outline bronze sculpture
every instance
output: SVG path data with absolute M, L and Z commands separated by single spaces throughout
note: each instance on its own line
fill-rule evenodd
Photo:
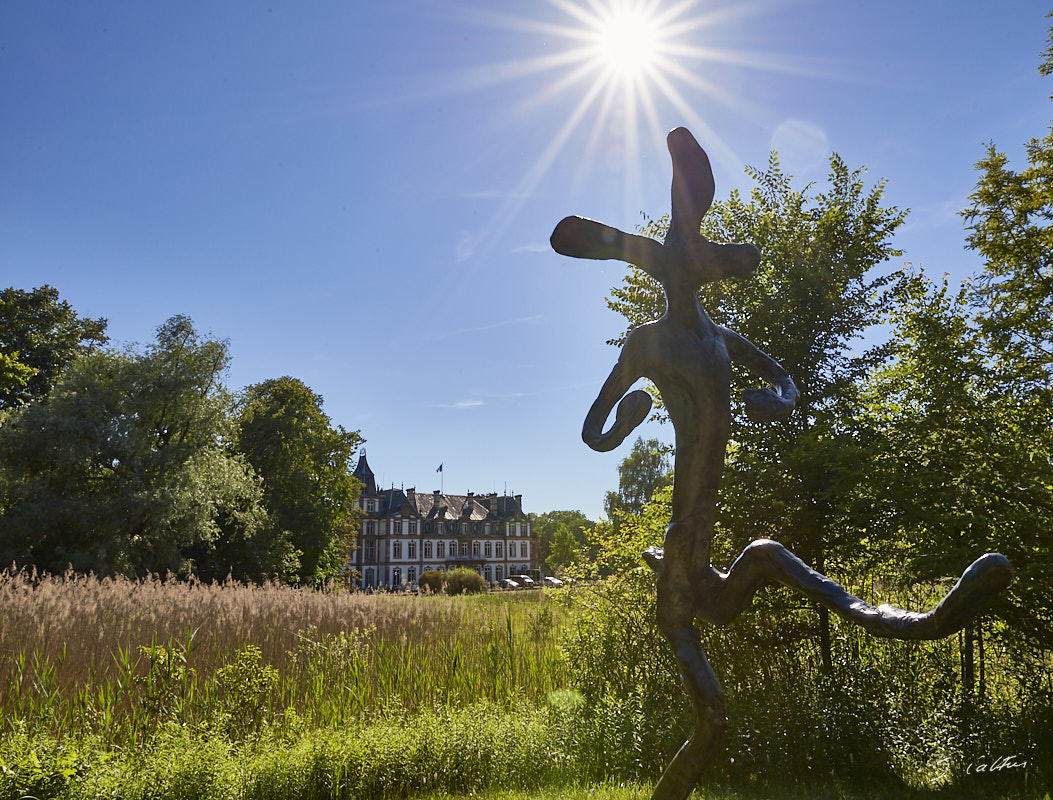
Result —
M 652 795 L 655 800 L 684 800 L 721 747 L 727 722 L 722 689 L 701 647 L 695 619 L 725 625 L 748 608 L 756 591 L 774 580 L 795 589 L 876 636 L 900 639 L 936 639 L 961 630 L 1013 577 L 1006 557 L 991 552 L 976 560 L 936 608 L 926 614 L 884 605 L 873 608 L 811 568 L 776 541 L 758 540 L 748 546 L 725 575 L 710 564 L 710 548 L 730 423 L 730 365 L 733 360 L 772 385 L 775 389 L 745 389 L 746 414 L 756 423 L 784 419 L 792 412 L 800 393 L 779 363 L 735 332 L 715 324 L 702 308 L 696 291 L 702 284 L 728 277 L 747 277 L 759 266 L 760 252 L 751 244 L 717 244 L 700 235 L 701 220 L 713 201 L 715 186 L 709 159 L 688 130 L 679 127 L 668 134 L 667 142 L 673 164 L 671 220 L 664 243 L 579 217 L 566 217 L 556 227 L 550 239 L 556 253 L 579 258 L 623 260 L 645 271 L 663 286 L 668 307 L 662 318 L 634 329 L 627 337 L 618 360 L 585 419 L 582 437 L 593 450 L 610 451 L 650 414 L 651 398 L 642 390 L 626 393 L 639 378 L 648 378 L 659 390 L 676 433 L 671 517 L 662 548 L 651 548 L 643 557 L 658 573 L 657 623 L 675 655 L 695 716 L 694 731 L 664 772 Z M 607 432 L 602 429 L 617 403 L 616 420 Z

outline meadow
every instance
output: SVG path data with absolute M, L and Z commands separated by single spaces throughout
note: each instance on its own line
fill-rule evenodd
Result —
M 604 589 L 463 596 L 374 595 L 290 588 L 282 585 L 209 584 L 152 578 L 138 581 L 40 575 L 0 573 L 0 798 L 315 798 L 432 797 L 643 798 L 688 722 L 674 677 L 652 646 L 647 607 Z M 767 699 L 753 697 L 747 663 L 738 683 L 728 684 L 733 725 L 728 749 L 737 755 L 699 791 L 705 798 L 933 798 L 969 796 L 1044 797 L 1040 774 L 1009 770 L 986 781 L 957 775 L 954 781 L 853 780 L 853 776 L 883 774 L 860 756 L 872 747 L 871 723 L 889 710 L 866 691 L 888 692 L 866 669 L 861 680 L 837 691 L 823 684 L 792 707 L 778 696 L 779 687 L 802 678 L 767 660 Z M 847 707 L 819 732 L 808 706 L 839 703 Z M 888 775 L 910 773 L 901 757 Z M 714 659 L 731 657 L 714 647 Z

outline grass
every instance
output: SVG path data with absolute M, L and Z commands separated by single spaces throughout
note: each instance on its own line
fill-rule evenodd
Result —
M 224 714 L 233 728 L 245 733 L 265 722 L 278 725 L 292 717 L 314 726 L 340 726 L 393 713 L 488 702 L 506 706 L 527 702 L 537 708 L 567 681 L 555 634 L 566 611 L 540 593 L 418 597 L 301 590 L 278 585 L 204 584 L 151 579 L 136 581 L 70 575 L 38 578 L 24 573 L 0 573 L 0 710 L 5 718 L 26 720 L 55 734 L 87 730 L 117 744 L 133 742 L 163 722 L 200 723 Z

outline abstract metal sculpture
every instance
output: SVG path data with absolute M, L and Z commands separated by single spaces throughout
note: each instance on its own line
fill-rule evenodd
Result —
M 671 220 L 664 243 L 579 217 L 566 217 L 556 227 L 550 239 L 555 252 L 577 258 L 622 260 L 641 268 L 663 286 L 668 307 L 662 318 L 634 329 L 627 337 L 618 360 L 585 419 L 582 437 L 593 450 L 608 451 L 618 446 L 650 413 L 652 399 L 641 389 L 625 394 L 639 378 L 648 378 L 659 390 L 675 430 L 674 478 L 671 513 L 663 548 L 652 548 L 643 556 L 658 574 L 657 614 L 659 627 L 675 655 L 696 718 L 693 732 L 663 774 L 653 793 L 655 800 L 684 800 L 722 746 L 727 723 L 723 692 L 701 646 L 695 619 L 725 625 L 749 607 L 756 591 L 774 580 L 796 590 L 877 636 L 899 639 L 936 639 L 958 632 L 1010 582 L 1013 572 L 1006 557 L 992 552 L 976 560 L 934 610 L 923 614 L 885 605 L 873 608 L 814 570 L 777 542 L 759 539 L 748 546 L 725 575 L 710 565 L 710 549 L 730 424 L 731 361 L 736 362 L 770 383 L 775 389 L 745 389 L 746 415 L 756 423 L 784 419 L 792 412 L 799 394 L 791 378 L 776 361 L 735 332 L 714 323 L 702 308 L 696 292 L 701 285 L 721 278 L 750 276 L 760 262 L 760 252 L 751 244 L 717 244 L 700 235 L 701 220 L 713 201 L 715 186 L 709 159 L 688 130 L 679 127 L 669 133 L 667 141 L 673 164 Z M 602 429 L 617 402 L 616 420 L 607 432 Z

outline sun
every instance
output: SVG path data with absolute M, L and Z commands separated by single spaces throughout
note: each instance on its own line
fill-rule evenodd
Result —
M 730 109 L 764 121 L 771 115 L 738 92 L 721 87 L 720 75 L 728 69 L 812 73 L 790 61 L 767 52 L 722 45 L 724 29 L 739 31 L 769 0 L 548 0 L 530 5 L 529 17 L 482 7 L 465 10 L 482 26 L 539 36 L 538 55 L 481 65 L 444 77 L 443 89 L 477 90 L 522 80 L 531 81 L 534 89 L 507 107 L 509 118 L 548 123 L 552 131 L 515 188 L 500 205 L 478 250 L 483 250 L 506 229 L 572 140 L 585 138 L 570 184 L 583 187 L 594 170 L 602 169 L 605 175 L 620 175 L 622 202 L 630 215 L 640 195 L 643 152 L 665 152 L 665 136 L 670 127 L 688 126 L 714 160 L 737 166 L 743 162 L 731 143 L 721 138 L 711 125 L 714 108 Z M 559 117 L 546 117 L 549 108 L 561 108 Z
M 661 31 L 654 16 L 642 7 L 621 6 L 610 10 L 605 16 L 597 20 L 595 30 L 595 57 L 602 68 L 615 77 L 627 80 L 641 78 L 654 70 L 661 52 Z

